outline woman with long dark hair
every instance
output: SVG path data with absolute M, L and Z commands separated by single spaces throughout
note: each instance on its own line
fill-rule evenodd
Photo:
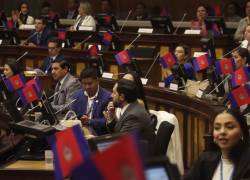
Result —
M 191 169 L 184 178 L 186 180 L 215 180 L 220 179 L 229 180 L 250 179 L 250 162 L 249 139 L 249 132 L 246 120 L 242 114 L 238 110 L 234 109 L 227 109 L 217 115 L 213 123 L 213 130 L 214 150 L 202 153 L 197 161 L 196 161 Z

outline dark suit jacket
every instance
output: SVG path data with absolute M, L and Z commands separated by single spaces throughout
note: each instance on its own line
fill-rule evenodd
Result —
M 92 118 L 90 121 L 90 126 L 92 126 L 96 133 L 99 135 L 107 133 L 106 125 L 106 121 L 104 117 L 103 112 L 106 108 L 109 101 L 111 101 L 111 93 L 105 89 L 100 87 L 99 90 L 99 92 L 96 99 L 94 101 L 92 114 Z M 74 94 L 72 97 L 72 99 L 76 99 L 75 103 L 72 104 L 71 109 L 76 113 L 79 118 L 86 114 L 87 109 L 88 97 L 84 94 L 84 90 L 82 89 L 81 89 L 74 93 Z
M 50 56 L 49 56 L 45 58 L 43 63 L 41 67 L 39 68 L 44 72 L 45 72 L 48 66 L 49 68 L 50 66 L 48 73 L 46 74 L 51 74 L 51 70 L 53 70 L 51 68 L 52 64 L 50 60 Z M 61 54 L 57 55 L 55 59 L 54 58 L 54 62 L 56 60 L 63 60 L 64 58 L 65 57 Z
M 115 121 L 115 120 L 111 123 L 107 125 L 110 131 L 115 133 L 122 132 L 126 132 L 131 131 L 137 129 L 139 129 L 141 137 L 146 140 L 150 143 L 153 143 L 154 141 L 155 135 L 153 129 L 153 127 L 149 113 L 147 112 L 143 106 L 136 101 L 136 102 L 131 103 L 122 115 L 119 120 Z
M 57 111 L 65 107 L 65 105 L 69 104 L 72 100 L 70 97 L 72 96 L 75 91 L 81 88 L 81 84 L 80 81 L 73 76 L 69 73 L 66 76 L 66 78 L 62 84 L 59 91 L 58 95 L 55 95 L 53 100 L 52 103 L 52 107 Z M 57 84 L 55 89 L 57 89 L 58 84 Z M 68 109 L 70 108 L 65 108 Z
M 41 38 L 39 45 L 38 43 L 37 45 L 37 36 L 38 34 L 33 36 L 32 35 L 36 32 L 35 30 L 31 31 L 30 36 L 32 36 L 28 41 L 29 42 L 31 42 L 38 46 L 47 46 L 47 43 L 50 37 L 51 39 L 52 35 L 52 34 L 46 27 L 42 33 Z
M 67 16 L 69 11 L 67 10 L 63 11 L 61 14 L 61 18 L 66 19 L 67 19 Z M 72 19 L 76 19 L 78 14 L 78 10 L 76 9 L 74 12 Z
M 221 153 L 218 151 L 212 151 L 208 152 L 205 152 L 200 155 L 199 159 L 195 162 L 193 166 L 188 173 L 184 176 L 183 180 L 211 180 L 218 165 L 221 159 Z M 247 149 L 241 153 L 237 157 L 238 160 L 235 165 L 234 170 L 233 176 L 233 180 L 237 180 L 250 179 L 250 153 L 249 149 Z

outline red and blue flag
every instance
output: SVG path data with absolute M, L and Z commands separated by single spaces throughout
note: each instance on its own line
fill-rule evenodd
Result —
M 84 178 L 89 179 L 107 179 L 109 180 L 128 179 L 145 180 L 143 165 L 139 151 L 138 145 L 133 135 L 128 134 L 123 136 L 119 139 L 113 144 L 102 152 L 98 152 L 92 155 L 91 159 L 84 164 L 84 166 L 75 173 L 73 179 L 81 179 L 84 175 Z
M 177 59 L 175 55 L 169 51 L 168 51 L 165 55 L 160 58 L 160 64 L 165 68 L 171 68 L 175 63 L 176 65 Z
M 59 30 L 58 33 L 58 39 L 62 40 L 60 41 L 65 41 L 66 39 L 66 31 L 64 30 Z
M 9 78 L 4 80 L 4 82 L 7 88 L 10 92 L 12 92 L 19 89 L 24 87 L 26 82 L 24 75 L 22 73 L 18 73 L 20 74 L 17 74 Z
M 33 83 L 32 85 L 26 86 L 18 91 L 19 96 L 24 106 L 25 105 L 26 105 L 35 101 L 39 99 L 40 97 L 40 95 L 36 88 L 36 87 Z
M 91 44 L 88 50 L 88 53 L 90 57 L 96 57 L 97 56 L 99 51 L 98 46 L 97 44 L 93 44 L 92 46 Z
M 194 58 L 193 63 L 194 68 L 196 72 L 202 70 L 207 69 L 210 65 L 212 62 L 210 61 L 212 61 L 208 54 L 203 54 L 205 55 L 202 55 L 198 57 Z
M 107 46 L 111 44 L 113 37 L 112 32 L 108 31 L 106 32 L 104 32 L 102 41 L 106 46 L 107 44 Z
M 86 162 L 86 159 L 90 157 L 90 153 L 87 142 L 84 138 L 83 131 L 82 131 L 80 126 L 78 125 L 71 128 L 69 128 L 63 131 L 58 132 L 51 136 L 47 138 L 47 140 L 52 149 L 54 157 L 55 172 L 55 176 L 57 180 L 61 180 L 67 177 L 73 176 L 72 175 L 72 174 L 78 167 Z
M 124 50 L 120 52 L 115 55 L 115 58 L 118 64 L 118 65 L 129 64 L 131 61 L 131 55 L 129 50 L 127 49 Z
M 33 79 L 27 82 L 26 85 L 27 86 L 35 85 L 35 87 L 37 91 L 39 94 L 40 96 L 42 94 L 43 90 L 42 84 L 41 83 L 39 79 L 38 78 L 34 78 L 36 79 Z
M 220 60 L 215 62 L 215 64 L 217 75 L 226 74 L 232 74 L 236 68 L 234 60 L 231 58 L 224 58 Z
M 243 105 L 250 104 L 250 86 L 248 85 L 244 85 L 246 86 L 240 86 L 237 88 L 232 90 L 232 92 L 228 94 L 228 99 L 231 103 L 232 107 L 236 108 L 241 106 Z
M 247 67 L 243 67 L 239 69 L 234 72 L 232 76 L 232 86 L 233 88 L 240 85 L 247 83 L 249 80 L 250 82 L 250 74 Z

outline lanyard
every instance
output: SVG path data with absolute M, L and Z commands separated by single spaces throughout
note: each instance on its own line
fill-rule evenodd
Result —
M 223 177 L 223 162 L 221 159 L 220 164 L 220 180 L 224 180 Z M 232 180 L 233 176 L 234 169 L 233 167 L 233 171 L 232 171 L 230 176 L 229 179 L 230 180 Z

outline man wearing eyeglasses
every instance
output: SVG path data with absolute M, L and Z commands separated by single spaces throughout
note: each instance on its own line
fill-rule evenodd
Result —
M 64 59 L 64 57 L 61 53 L 60 55 L 61 49 L 61 42 L 58 38 L 54 37 L 50 39 L 49 38 L 48 45 L 48 52 L 49 56 L 47 57 L 46 58 L 43 63 L 41 67 L 39 68 L 46 74 L 51 74 L 52 64 L 55 60 L 60 60 Z

